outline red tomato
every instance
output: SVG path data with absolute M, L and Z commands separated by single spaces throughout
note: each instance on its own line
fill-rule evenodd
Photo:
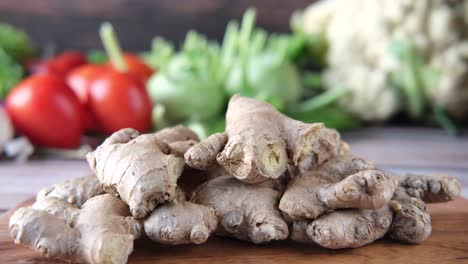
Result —
M 153 75 L 154 71 L 152 68 L 147 65 L 137 56 L 133 54 L 127 53 L 125 54 L 124 55 L 124 59 L 126 63 L 127 67 L 127 71 L 136 75 L 140 77 L 145 82 Z M 111 64 L 110 61 L 109 64 Z
M 67 83 L 70 87 L 75 93 L 83 104 L 87 104 L 88 100 L 88 92 L 91 85 L 94 80 L 101 75 L 109 70 L 108 66 L 93 64 L 88 64 L 79 67 L 70 72 L 67 76 Z
M 6 107 L 14 125 L 17 130 L 27 136 L 33 144 L 40 146 L 67 148 L 74 148 L 79 145 L 84 128 L 83 111 L 82 107 L 78 99 L 67 85 L 64 80 L 50 74 L 41 74 L 32 76 L 24 80 L 11 91 L 6 100 Z
M 72 70 L 78 67 L 87 63 L 87 59 L 84 55 L 78 52 L 74 51 L 67 51 L 62 53 L 55 57 L 40 61 L 31 65 L 30 71 L 33 73 L 49 73 L 56 74 L 59 76 L 64 77 Z
M 151 125 L 151 119 L 152 105 L 143 81 L 138 77 L 130 73 L 123 73 L 115 71 L 109 71 L 97 78 L 92 84 L 89 91 L 89 105 L 94 115 L 97 119 L 104 132 L 109 134 L 124 128 L 133 128 L 141 132 L 147 131 Z
M 56 57 L 53 61 L 54 67 L 65 75 L 67 74 L 74 69 L 82 65 L 87 64 L 87 60 L 85 56 L 82 54 L 78 52 L 74 51 L 68 51 L 62 53 Z
M 92 64 L 88 64 L 79 67 L 70 72 L 67 76 L 67 83 L 70 87 L 75 93 L 84 107 L 85 113 L 85 118 L 86 128 L 90 131 L 99 131 L 99 125 L 90 108 L 88 104 L 88 96 L 90 87 L 93 81 L 98 77 L 106 72 L 110 70 L 108 66 Z

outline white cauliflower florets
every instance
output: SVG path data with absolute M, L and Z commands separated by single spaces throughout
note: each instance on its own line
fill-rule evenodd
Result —
M 312 35 L 324 33 L 329 44 L 327 59 L 329 65 L 324 74 L 325 85 L 331 89 L 344 86 L 352 90 L 342 101 L 342 105 L 363 119 L 373 121 L 387 119 L 404 107 L 400 94 L 390 82 L 390 74 L 398 71 L 401 66 L 399 61 L 389 50 L 390 43 L 395 42 L 409 43 L 423 58 L 426 64 L 440 72 L 440 78 L 435 87 L 425 87 L 426 97 L 434 104 L 441 105 L 453 115 L 460 116 L 468 114 L 468 38 L 467 33 L 468 9 L 468 0 L 332 0 L 315 3 L 294 19 L 301 24 L 304 32 Z

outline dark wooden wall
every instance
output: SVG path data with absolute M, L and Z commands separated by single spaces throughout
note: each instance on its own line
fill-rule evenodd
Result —
M 97 31 L 101 21 L 111 21 L 115 27 L 124 48 L 128 50 L 144 50 L 149 48 L 151 39 L 156 35 L 160 35 L 177 42 L 183 39 L 188 29 L 194 29 L 201 32 L 214 39 L 221 39 L 227 22 L 231 19 L 239 19 L 247 7 L 251 6 L 256 7 L 258 15 L 258 25 L 271 31 L 280 32 L 287 32 L 289 28 L 289 18 L 293 11 L 307 6 L 312 0 L 259 0 L 253 1 L 241 0 L 80 0 L 0 0 L 0 20 L 20 27 L 27 31 L 39 45 L 44 45 L 49 42 L 54 44 L 58 50 L 69 49 L 81 49 L 100 48 L 100 44 Z

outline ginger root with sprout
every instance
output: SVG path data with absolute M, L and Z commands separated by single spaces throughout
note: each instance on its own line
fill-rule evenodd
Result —
M 217 231 L 217 235 L 233 237 L 242 240 L 246 240 L 258 244 L 269 242 L 273 240 L 285 240 L 288 236 L 288 227 L 276 206 L 282 192 L 275 187 L 279 187 L 274 182 L 269 181 L 258 184 L 249 184 L 239 181 L 226 173 L 224 176 L 219 176 L 201 185 L 194 193 L 192 198 L 192 202 L 214 208 L 216 211 L 219 222 Z
M 390 175 L 375 169 L 371 163 L 361 158 L 348 155 L 338 156 L 324 163 L 315 170 L 299 174 L 291 179 L 279 204 L 279 209 L 289 217 L 294 220 L 303 219 L 314 219 L 325 212 L 330 210 L 346 208 L 375 209 L 382 207 L 389 202 L 397 185 L 397 180 Z
M 16 243 L 24 244 L 34 249 L 45 257 L 61 259 L 74 263 L 126 263 L 129 255 L 133 250 L 133 241 L 141 235 L 142 225 L 131 216 L 127 205 L 121 200 L 110 194 L 102 194 L 89 199 L 79 208 L 55 197 L 45 197 L 46 202 L 40 199 L 34 207 L 23 207 L 16 211 L 10 219 L 9 224 L 10 234 Z
M 226 131 L 221 134 L 215 134 L 189 149 L 185 154 L 185 160 L 188 165 L 197 169 L 206 170 L 216 165 L 214 158 L 231 175 L 242 181 L 249 183 L 257 183 L 272 179 L 277 179 L 286 171 L 288 163 L 303 170 L 311 169 L 334 156 L 338 155 L 344 146 L 340 139 L 339 134 L 335 131 L 324 127 L 322 123 L 306 124 L 292 119 L 280 113 L 269 104 L 257 100 L 235 95 L 230 100 L 226 115 Z
M 171 146 L 180 142 L 189 142 L 187 146 L 199 138 L 188 128 L 181 126 L 164 129 L 156 133 L 140 135 L 135 129 L 125 129 L 118 131 L 105 140 L 103 144 L 87 155 L 87 159 L 92 169 L 106 192 L 119 196 L 123 201 L 129 205 L 132 215 L 137 218 L 143 218 L 159 204 L 164 202 L 173 200 L 176 192 L 177 180 L 181 174 L 185 164 L 180 155 L 171 153 Z M 180 154 L 181 150 L 178 145 L 176 152 Z

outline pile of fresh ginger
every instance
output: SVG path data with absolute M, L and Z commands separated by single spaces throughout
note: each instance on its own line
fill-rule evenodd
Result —
M 141 135 L 133 129 L 124 129 L 113 134 L 98 148 L 86 156 L 94 175 L 67 181 L 41 190 L 32 206 L 18 209 L 10 219 L 9 225 L 10 233 L 15 242 L 27 245 L 46 257 L 63 259 L 73 263 L 125 263 L 133 250 L 134 240 L 147 237 L 157 243 L 172 244 L 204 243 L 213 234 L 252 242 L 258 244 L 287 239 L 298 242 L 315 244 L 332 249 L 360 247 L 385 236 L 404 243 L 421 243 L 431 234 L 431 221 L 425 202 L 445 202 L 451 200 L 460 193 L 461 187 L 456 178 L 448 176 L 397 176 L 377 168 L 368 160 L 348 154 L 348 145 L 341 140 L 339 134 L 320 123 L 308 124 L 293 120 L 281 114 L 268 104 L 236 95 L 231 98 L 226 115 L 226 130 L 200 141 L 194 132 L 183 126 L 167 128 L 155 133 Z

